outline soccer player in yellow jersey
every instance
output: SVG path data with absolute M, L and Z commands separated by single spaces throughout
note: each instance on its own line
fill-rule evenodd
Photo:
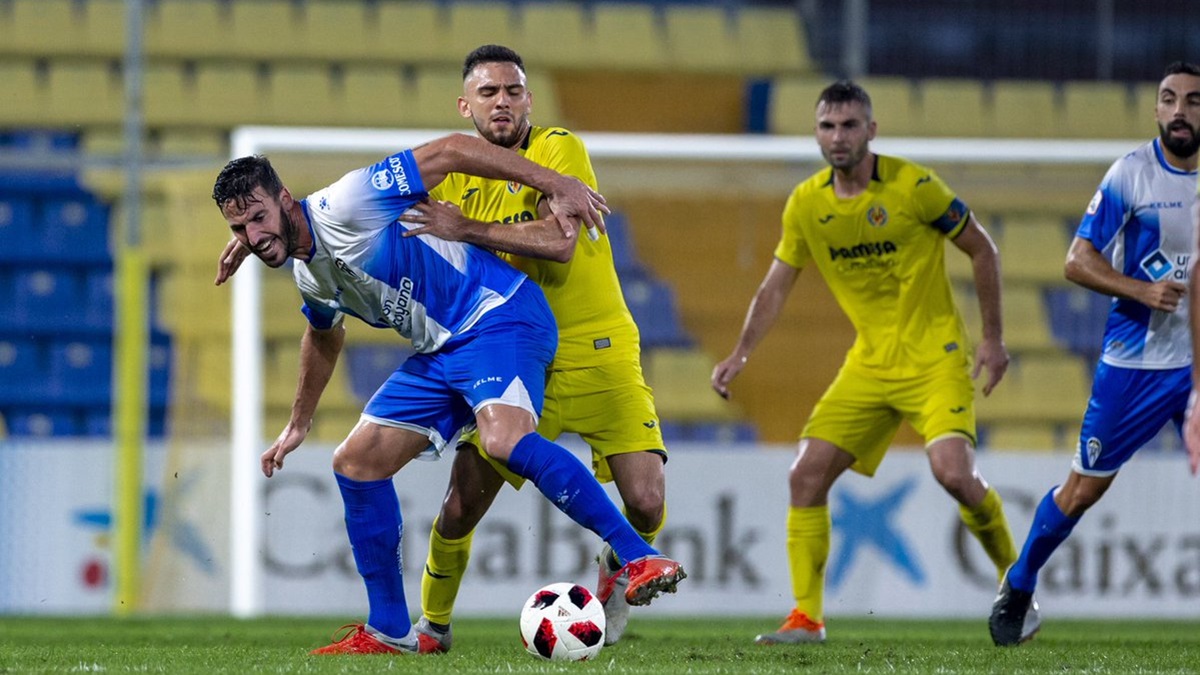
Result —
M 963 522 L 980 541 L 1000 575 L 1018 557 L 998 493 L 981 478 L 974 461 L 975 425 L 973 379 L 986 369 L 985 396 L 1003 377 L 1009 358 L 1002 339 L 998 256 L 994 243 L 960 199 L 931 171 L 906 160 L 874 154 L 868 146 L 877 133 L 870 98 L 858 84 L 841 80 L 823 90 L 816 105 L 816 139 L 829 166 L 798 185 L 784 207 L 782 236 L 773 262 L 751 303 L 738 342 L 730 355 L 714 367 L 712 386 L 723 397 L 777 317 L 802 268 L 814 263 L 858 334 L 837 376 L 817 404 L 800 438 L 798 453 L 790 469 L 786 542 L 795 606 L 779 630 L 756 637 L 758 644 L 823 642 L 826 635 L 823 612 L 824 570 L 830 547 L 831 522 L 827 499 L 833 483 L 849 468 L 869 476 L 876 470 L 902 420 L 907 420 L 924 438 L 931 469 L 938 482 L 959 502 Z M 984 328 L 972 371 L 967 336 L 953 300 L 944 264 L 944 240 L 948 238 L 971 259 Z
M 539 432 L 551 440 L 566 432 L 579 434 L 592 449 L 594 470 L 600 482 L 615 481 L 630 522 L 647 542 L 653 542 L 665 519 L 665 448 L 652 395 L 640 368 L 639 332 L 624 301 L 607 237 L 580 236 L 579 228 L 566 232 L 551 218 L 542 194 L 524 185 L 452 173 L 430 194 L 434 201 L 417 207 L 424 216 L 405 220 L 423 225 L 408 232 L 464 241 L 495 250 L 540 285 L 559 324 L 559 346 L 549 374 Z M 563 128 L 534 126 L 528 121 L 533 101 L 520 55 L 505 47 L 487 44 L 466 56 L 463 69 L 464 91 L 457 108 L 484 139 L 596 188 L 596 180 L 587 151 L 578 137 Z M 416 629 L 445 649 L 450 648 L 450 616 L 460 582 L 466 570 L 473 531 L 505 481 L 519 488 L 524 481 L 479 451 L 477 439 L 467 435 L 456 454 L 449 489 L 431 533 L 429 556 L 422 581 L 423 612 Z M 597 596 L 604 604 L 607 621 L 606 644 L 617 642 L 625 628 L 628 611 L 617 559 L 607 546 L 599 557 L 600 573 Z

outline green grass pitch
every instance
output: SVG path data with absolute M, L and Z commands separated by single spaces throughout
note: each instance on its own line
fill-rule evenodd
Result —
M 448 655 L 311 657 L 307 650 L 326 644 L 339 620 L 281 618 L 241 621 L 227 618 L 87 619 L 0 617 L 0 673 L 362 673 L 386 671 L 413 673 L 540 673 L 548 672 L 673 673 L 1190 673 L 1200 672 L 1200 621 L 1072 621 L 1048 619 L 1035 641 L 1017 648 L 995 649 L 987 636 L 985 616 L 973 621 L 943 621 L 835 618 L 829 621 L 829 640 L 826 644 L 791 647 L 759 647 L 750 643 L 755 633 L 774 627 L 778 619 L 699 619 L 633 618 L 627 640 L 603 650 L 593 662 L 552 663 L 536 660 L 521 649 L 515 616 L 511 619 L 463 619 L 455 623 L 455 647 Z

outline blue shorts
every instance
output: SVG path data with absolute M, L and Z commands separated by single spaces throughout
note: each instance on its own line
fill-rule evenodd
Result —
M 558 338 L 557 325 L 541 290 L 528 280 L 501 306 L 488 312 L 469 330 L 452 338 L 437 352 L 417 354 L 409 358 L 385 381 L 368 402 L 363 413 L 364 419 L 381 425 L 409 429 L 427 436 L 431 442 L 424 458 L 435 459 L 466 425 L 473 424 L 476 412 L 486 405 L 498 403 L 522 408 L 532 414 L 535 426 L 543 406 L 547 369 L 555 354 Z
M 1072 465 L 1074 472 L 1084 475 L 1102 477 L 1114 475 L 1133 454 L 1156 436 L 1168 421 L 1174 422 L 1178 432 L 1183 422 L 1191 389 L 1191 367 L 1162 370 L 1128 369 L 1101 363 L 1096 368 L 1091 397 L 1083 420 L 1080 439 Z

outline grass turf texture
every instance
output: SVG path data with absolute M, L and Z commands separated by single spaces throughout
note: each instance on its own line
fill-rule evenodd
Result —
M 634 618 L 629 635 L 618 645 L 605 648 L 593 662 L 553 663 L 536 660 L 521 648 L 516 618 L 500 620 L 463 619 L 455 623 L 455 647 L 449 654 L 436 656 L 369 656 L 311 657 L 307 650 L 325 645 L 338 620 L 276 619 L 241 621 L 223 618 L 87 619 L 0 617 L 0 673 L 78 672 L 225 673 L 365 673 L 385 670 L 419 673 L 487 672 L 724 673 L 1048 673 L 1141 673 L 1196 672 L 1200 665 L 1200 621 L 1048 621 L 1034 641 L 1018 648 L 998 649 L 988 639 L 985 616 L 973 621 L 926 621 L 883 619 L 833 619 L 829 624 L 829 641 L 823 645 L 759 647 L 751 643 L 754 634 L 775 627 L 777 619 L 694 619 Z

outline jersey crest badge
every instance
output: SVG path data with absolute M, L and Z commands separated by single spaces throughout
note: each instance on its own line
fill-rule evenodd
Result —
M 874 227 L 882 227 L 888 222 L 889 216 L 887 210 L 883 207 L 878 205 L 874 205 L 867 211 L 866 216 L 869 224 Z
M 514 181 L 507 181 L 507 188 L 510 193 L 515 195 L 524 187 L 523 185 Z
M 1097 190 L 1087 207 L 1086 212 L 1089 215 L 1095 215 L 1098 211 L 1102 201 L 1102 191 Z

